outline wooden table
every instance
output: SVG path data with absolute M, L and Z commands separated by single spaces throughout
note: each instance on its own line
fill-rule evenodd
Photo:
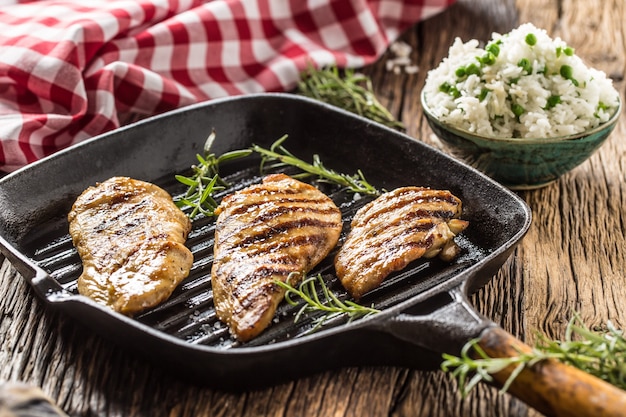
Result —
M 522 402 L 483 383 L 463 400 L 454 381 L 448 374 L 389 367 L 361 367 L 335 370 L 257 391 L 235 394 L 203 388 L 172 378 L 150 364 L 94 334 L 73 321 L 46 309 L 11 265 L 0 254 L 0 381 L 23 381 L 40 387 L 72 416 L 353 416 L 530 416 L 539 415 Z M 539 333 L 561 339 L 572 312 L 576 310 L 590 327 L 603 326 L 609 318 L 619 327 L 626 327 L 626 124 L 623 117 L 609 141 L 589 160 L 558 181 L 542 189 L 519 193 L 532 209 L 534 220 L 530 231 L 495 278 L 471 299 L 480 311 L 520 339 L 532 344 Z M 624 86 L 626 5 L 620 0 L 462 0 L 439 15 L 413 27 L 402 36 L 414 48 L 411 56 L 421 69 L 416 75 L 396 74 L 385 71 L 385 57 L 365 71 L 372 76 L 379 98 L 408 125 L 409 135 L 440 147 L 424 120 L 418 98 L 427 70 L 443 58 L 455 37 L 488 39 L 493 31 L 504 33 L 526 20 L 566 40 L 591 65 L 610 74 L 620 92 Z

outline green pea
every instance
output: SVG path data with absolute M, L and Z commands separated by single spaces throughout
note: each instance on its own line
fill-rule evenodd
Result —
M 520 105 L 516 103 L 515 103 L 511 105 L 511 109 L 515 116 L 519 118 L 525 111 L 525 109 Z
M 579 84 L 577 80 L 573 78 L 573 70 L 571 66 L 567 65 L 562 65 L 560 69 L 560 75 L 564 78 L 570 80 L 575 86 L 579 86 Z
M 478 97 L 479 101 L 483 101 L 487 96 L 490 90 L 486 88 L 482 88 L 480 93 Z
M 547 103 L 545 109 L 550 109 L 554 107 L 558 104 L 561 103 L 561 97 L 557 95 L 553 95 L 548 98 Z
M 467 66 L 465 70 L 467 75 L 471 75 L 472 74 L 480 76 L 481 72 L 479 67 L 475 64 L 472 63 Z
M 526 73 L 529 74 L 532 72 L 532 66 L 529 60 L 525 58 L 520 59 L 520 60 L 517 65 L 522 68 L 523 68 Z
M 499 55 L 500 51 L 500 49 L 497 43 L 491 43 L 486 46 L 486 51 L 490 53 L 495 57 L 496 57 Z
M 530 33 L 526 35 L 525 40 L 525 41 L 528 45 L 533 46 L 536 44 L 537 40 L 536 36 L 534 34 Z
M 564 54 L 567 56 L 573 56 L 574 54 L 574 49 L 570 47 L 569 46 L 564 48 L 559 46 L 559 47 L 556 48 L 556 57 L 558 58 L 562 55 L 560 54 Z
M 571 79 L 573 76 L 573 70 L 571 66 L 567 65 L 562 65 L 560 68 L 560 74 L 563 78 L 567 79 Z
M 479 61 L 484 65 L 492 65 L 494 64 L 496 60 L 496 56 L 493 54 L 489 52 L 487 52 Z
M 447 82 L 443 82 L 439 87 L 439 91 L 443 92 L 452 96 L 455 98 L 459 98 L 461 95 L 460 91 L 456 88 L 458 87 L 452 85 Z

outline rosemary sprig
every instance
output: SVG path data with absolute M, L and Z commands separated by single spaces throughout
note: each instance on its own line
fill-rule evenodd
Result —
M 228 185 L 224 179 L 219 176 L 219 166 L 224 162 L 249 156 L 254 153 L 258 153 L 261 157 L 260 169 L 262 173 L 267 169 L 275 169 L 287 166 L 291 166 L 299 169 L 303 172 L 292 176 L 300 179 L 311 176 L 315 176 L 322 181 L 346 187 L 352 192 L 367 195 L 377 196 L 381 193 L 366 180 L 362 172 L 358 169 L 357 174 L 351 176 L 334 171 L 325 167 L 317 154 L 313 155 L 313 163 L 308 163 L 289 152 L 282 144 L 287 138 L 287 134 L 274 142 L 269 149 L 254 144 L 251 148 L 228 152 L 218 156 L 211 152 L 211 147 L 216 136 L 215 131 L 211 132 L 204 146 L 204 156 L 197 154 L 198 164 L 190 166 L 193 172 L 192 176 L 175 175 L 176 180 L 188 187 L 184 195 L 175 199 L 175 204 L 180 208 L 191 207 L 192 211 L 188 215 L 192 220 L 200 213 L 208 217 L 213 217 L 218 204 L 213 197 L 214 193 L 225 189 Z
M 189 187 L 183 197 L 175 199 L 175 204 L 180 208 L 187 207 L 191 207 L 192 209 L 188 216 L 192 219 L 201 213 L 209 217 L 214 216 L 214 212 L 218 205 L 213 196 L 214 192 L 225 189 L 228 185 L 219 175 L 219 165 L 226 161 L 241 158 L 249 155 L 253 152 L 247 149 L 228 152 L 223 154 L 218 157 L 213 153 L 210 150 L 216 135 L 214 129 L 207 139 L 204 145 L 204 156 L 197 154 L 198 165 L 192 165 L 191 168 L 194 173 L 190 176 L 176 175 L 175 178 L 180 182 Z
M 570 365 L 610 383 L 619 388 L 626 389 L 626 340 L 621 330 L 616 329 L 610 321 L 607 322 L 607 330 L 599 332 L 592 331 L 583 324 L 577 313 L 570 320 L 567 327 L 564 341 L 551 341 L 544 336 L 540 336 L 536 345 L 531 352 L 508 358 L 490 358 L 478 345 L 478 339 L 470 340 L 463 348 L 460 357 L 444 354 L 441 366 L 444 371 L 450 371 L 453 376 L 457 378 L 462 395 L 466 396 L 479 381 L 492 381 L 492 375 L 511 365 L 515 365 L 515 370 L 506 381 L 500 392 L 505 392 L 513 381 L 525 367 L 530 367 L 541 361 L 548 359 L 554 359 Z M 478 358 L 472 357 L 470 351 L 474 352 Z
M 591 330 L 583 324 L 579 315 L 575 314 L 568 324 L 565 341 L 550 341 L 544 336 L 540 336 L 540 348 L 551 354 L 551 356 L 621 388 L 626 390 L 626 341 L 622 331 L 615 328 L 611 321 L 607 321 L 605 330 L 597 332 Z
M 364 317 L 381 312 L 372 306 L 368 307 L 359 304 L 349 300 L 341 301 L 328 287 L 320 274 L 306 278 L 301 282 L 297 288 L 288 283 L 292 277 L 300 274 L 296 273 L 290 275 L 286 282 L 279 281 L 275 281 L 277 285 L 286 290 L 285 297 L 286 302 L 293 306 L 298 306 L 301 301 L 293 298 L 295 296 L 304 301 L 294 320 L 295 323 L 305 314 L 313 312 L 323 312 L 324 314 L 313 319 L 313 327 L 311 331 L 317 330 L 329 320 L 342 315 L 347 315 L 349 322 L 355 319 Z M 320 297 L 318 293 L 318 284 L 320 288 L 322 296 Z
M 543 352 L 534 350 L 530 353 L 521 353 L 517 356 L 505 358 L 490 358 L 478 344 L 479 339 L 473 339 L 464 345 L 460 357 L 444 353 L 442 356 L 444 360 L 441 365 L 442 370 L 446 372 L 451 372 L 451 375 L 457 379 L 460 390 L 464 398 L 480 381 L 492 382 L 494 377 L 490 376 L 512 365 L 515 365 L 515 369 L 502 387 L 500 391 L 502 393 L 506 392 L 513 381 L 526 366 L 531 366 L 540 361 L 549 358 Z M 472 350 L 479 358 L 476 358 L 469 354 Z
M 306 70 L 301 73 L 301 78 L 296 89 L 298 93 L 341 108 L 395 129 L 405 130 L 405 126 L 400 122 L 379 102 L 374 93 L 371 78 L 361 73 L 357 73 L 352 69 L 346 69 L 341 73 L 336 65 L 328 66 L 316 69 L 313 65 L 309 65 Z
M 273 143 L 269 149 L 256 145 L 252 146 L 251 150 L 261 155 L 261 171 L 278 168 L 285 166 L 293 166 L 303 171 L 302 174 L 293 175 L 294 178 L 302 178 L 313 175 L 324 181 L 335 184 L 347 187 L 351 192 L 367 195 L 377 196 L 381 193 L 366 180 L 362 172 L 359 169 L 356 174 L 352 176 L 334 171 L 325 167 L 317 154 L 313 155 L 313 164 L 309 163 L 298 158 L 291 153 L 282 145 L 288 136 L 284 135 Z

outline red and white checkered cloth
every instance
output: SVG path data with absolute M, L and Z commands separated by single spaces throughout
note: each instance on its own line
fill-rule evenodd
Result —
M 11 171 L 82 140 L 119 127 L 119 115 L 124 113 L 155 114 L 201 101 L 224 96 L 267 91 L 288 91 L 294 87 L 302 70 L 312 61 L 318 66 L 336 64 L 341 67 L 359 67 L 372 62 L 409 26 L 444 9 L 454 0 L 69 0 L 23 1 L 7 6 L 10 1 L 0 0 L 0 149 L 0 170 Z

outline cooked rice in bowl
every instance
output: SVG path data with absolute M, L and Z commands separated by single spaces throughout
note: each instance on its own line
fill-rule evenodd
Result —
M 429 111 L 442 122 L 472 133 L 492 137 L 544 138 L 565 136 L 586 131 L 608 121 L 618 107 L 619 95 L 604 72 L 586 66 L 583 62 L 565 42 L 558 38 L 553 39 L 544 31 L 527 22 L 505 35 L 493 34 L 491 40 L 482 49 L 477 39 L 464 43 L 458 37 L 449 50 L 449 54 L 438 67 L 429 72 L 425 84 L 424 91 Z

